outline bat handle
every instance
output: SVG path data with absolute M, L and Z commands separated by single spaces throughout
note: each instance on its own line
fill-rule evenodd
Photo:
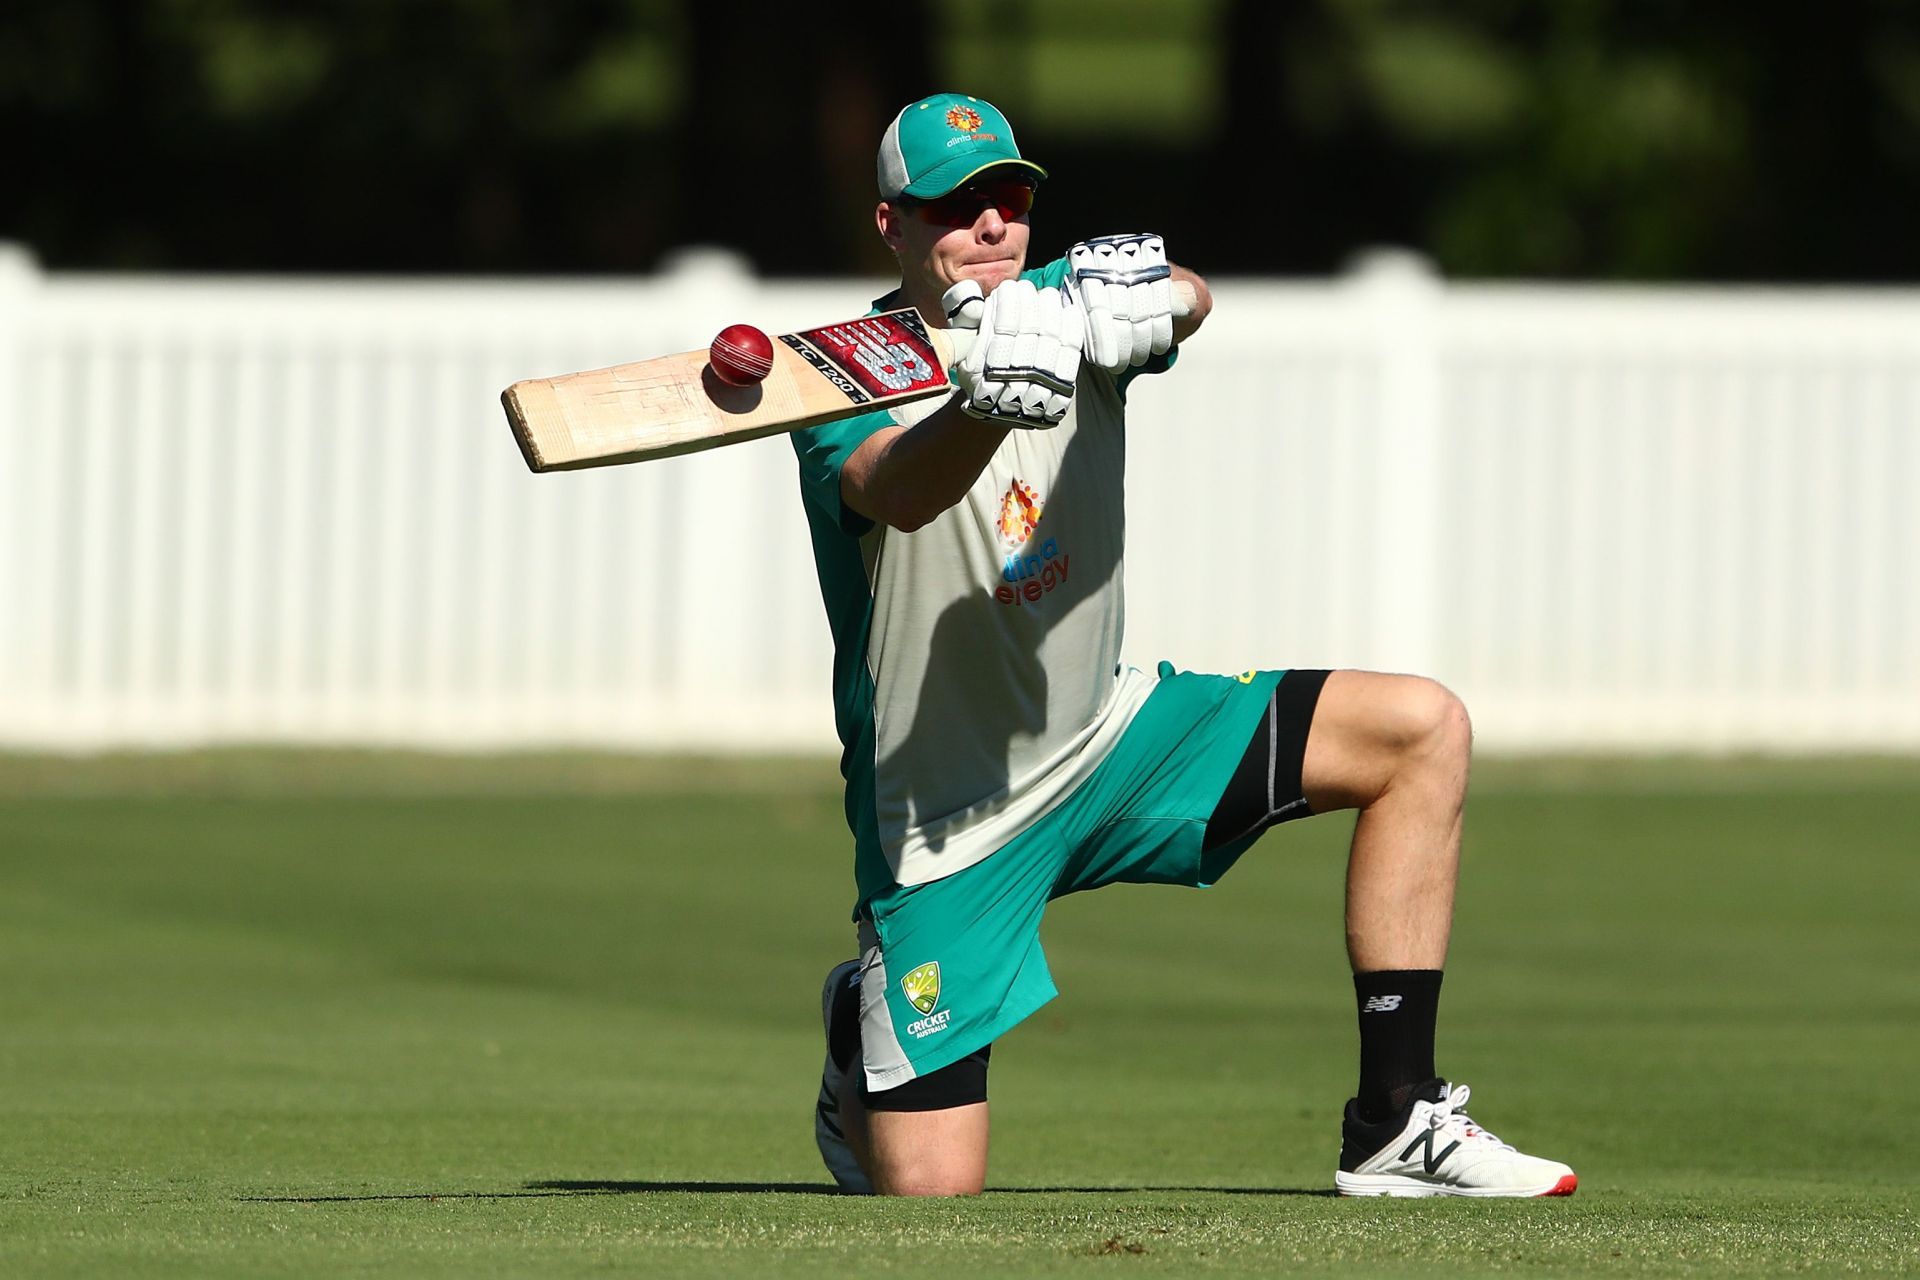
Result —
M 942 306 L 951 328 L 977 329 L 984 310 L 985 292 L 976 280 L 962 280 L 943 293 Z M 1173 284 L 1173 315 L 1180 318 L 1189 315 L 1197 304 L 1197 297 L 1193 285 L 1185 279 L 1174 279 Z

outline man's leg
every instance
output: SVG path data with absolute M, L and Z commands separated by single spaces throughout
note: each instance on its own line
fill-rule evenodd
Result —
M 869 1110 L 859 1089 L 841 1106 L 848 1141 L 879 1194 L 931 1196 L 978 1194 L 985 1187 L 989 1135 L 989 1104 L 984 1101 L 931 1110 Z
M 1344 1195 L 1560 1196 L 1572 1194 L 1578 1182 L 1569 1166 L 1520 1153 L 1473 1122 L 1465 1112 L 1469 1089 L 1438 1079 L 1434 1066 L 1434 1032 L 1440 983 L 1450 935 L 1471 745 L 1471 725 L 1461 701 L 1441 684 L 1415 677 L 1338 670 L 1328 677 L 1313 715 L 1301 770 L 1302 791 L 1312 810 L 1359 809 L 1349 855 L 1346 902 L 1347 947 L 1355 978 L 1361 1035 L 1360 1086 L 1343 1122 L 1343 1148 L 1336 1183 Z
M 1349 854 L 1346 903 L 1347 944 L 1360 1014 L 1361 1058 L 1355 1113 L 1369 1124 L 1397 1115 L 1435 1075 L 1434 1042 L 1438 997 L 1451 927 L 1471 745 L 1471 726 L 1463 703 L 1443 686 L 1424 678 L 1339 670 L 1328 676 L 1312 721 L 1302 767 L 1302 789 L 1313 810 L 1359 809 Z
M 1207 849 L 1228 850 L 1280 822 L 1339 809 L 1359 809 L 1349 859 L 1346 930 L 1359 1010 L 1362 1048 L 1358 1106 L 1370 1121 L 1404 1109 L 1413 1092 L 1434 1079 L 1433 1040 L 1440 981 L 1449 936 L 1471 733 L 1464 708 L 1452 694 L 1429 679 L 1364 672 L 1289 671 L 1274 689 L 1266 712 L 1207 824 Z
M 959 1061 L 880 1094 L 868 1094 L 864 1081 L 858 961 L 837 966 L 830 976 L 825 1001 L 829 1057 L 823 1079 L 819 1124 L 825 1126 L 821 1153 L 844 1190 L 906 1195 L 976 1194 L 984 1188 L 988 1140 L 987 1069 L 992 1046 L 986 1046 Z M 858 1167 L 858 1177 L 843 1168 L 849 1154 Z
M 1450 932 L 1471 747 L 1471 726 L 1464 704 L 1443 686 L 1424 678 L 1342 670 L 1328 676 L 1314 713 L 1302 769 L 1302 789 L 1314 813 L 1359 809 L 1350 849 L 1346 901 L 1347 947 L 1354 971 L 1439 970 L 1444 966 Z
M 1471 744 L 1471 724 L 1460 700 L 1436 682 L 1416 677 L 1339 670 L 1328 677 L 1313 718 L 1302 767 L 1302 789 L 1313 810 L 1359 809 L 1349 853 L 1346 904 L 1347 945 L 1358 999 L 1361 1055 L 1355 1114 L 1371 1124 L 1400 1113 L 1435 1075 L 1434 1044 L 1438 1000 L 1451 926 Z
M 886 963 L 875 927 L 862 923 L 862 959 L 835 966 L 822 992 L 828 1051 L 816 1113 L 816 1136 L 824 1161 L 844 1192 L 926 1196 L 976 1194 L 984 1189 L 988 1144 L 987 1072 L 992 1048 L 990 1041 L 954 1060 L 875 1093 L 868 1088 L 867 1068 L 873 1066 L 886 1079 L 898 1079 L 908 1065 L 888 1001 Z M 928 1013 L 927 1024 L 908 1023 L 905 1030 L 952 1036 L 951 1005 L 941 1008 L 943 993 L 938 976 L 920 994 L 931 1006 L 915 1003 L 915 1016 Z M 940 948 L 969 979 L 980 976 L 955 946 Z

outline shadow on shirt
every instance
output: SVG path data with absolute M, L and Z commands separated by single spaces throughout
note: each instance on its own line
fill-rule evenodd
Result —
M 1105 598 L 1118 610 L 1124 536 L 1124 438 L 1102 442 L 1084 425 L 1067 441 L 1049 488 L 1039 490 L 1041 514 L 1026 542 L 1009 548 L 996 526 L 981 535 L 994 538 L 995 565 L 967 594 L 947 604 L 930 631 L 923 678 L 911 725 L 897 747 L 879 762 L 880 774 L 894 785 L 878 797 L 885 817 L 904 801 L 910 825 L 937 827 L 925 836 L 935 854 L 947 843 L 942 832 L 1004 797 L 1011 784 L 1015 741 L 1068 737 L 1086 724 L 1054 725 L 1049 723 L 1056 679 L 1098 680 L 1100 687 L 1069 704 L 1093 712 L 1110 693 L 1114 670 L 1048 669 L 1041 656 L 1041 644 L 1076 610 Z M 1008 580 L 999 567 L 1016 555 L 1032 576 Z M 951 768 L 911 770 L 907 761 L 951 761 Z M 1096 654 L 1052 654 L 1052 660 L 1094 661 Z M 1020 596 L 1016 602 L 995 597 L 1002 586 Z M 1042 587 L 1037 600 L 1023 594 L 1029 582 Z M 1051 540 L 1057 545 L 1051 561 L 1039 554 Z M 1078 395 L 1100 394 L 1083 379 Z M 1037 758 L 1020 761 L 1024 770 L 1038 764 Z M 886 660 L 899 662 L 903 656 L 891 649 Z M 915 536 L 888 530 L 887 539 Z M 1109 380 L 1105 394 L 1118 398 Z M 983 705 L 983 690 L 994 700 Z

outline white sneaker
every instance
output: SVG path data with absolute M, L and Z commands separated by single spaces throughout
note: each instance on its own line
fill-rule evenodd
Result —
M 839 1120 L 839 1099 L 844 1088 L 858 1087 L 858 1082 L 849 1085 L 848 1073 L 836 1064 L 832 1051 L 832 1035 L 837 1003 L 846 1000 L 858 1001 L 861 970 L 857 959 L 837 964 L 828 974 L 822 988 L 822 1017 L 828 1045 L 816 1107 L 815 1126 L 816 1143 L 827 1169 L 843 1192 L 851 1194 L 873 1194 L 873 1185 L 861 1169 L 844 1135 Z M 860 1070 L 857 1054 L 851 1067 Z
M 1510 1197 L 1571 1196 L 1577 1188 L 1577 1178 L 1570 1166 L 1521 1153 L 1476 1124 L 1465 1112 L 1470 1088 L 1435 1080 L 1431 1098 L 1416 1097 L 1405 1114 L 1373 1126 L 1361 1123 L 1354 1102 L 1349 1102 L 1343 1130 L 1345 1140 L 1335 1186 L 1345 1196 L 1427 1197 L 1432 1196 Z

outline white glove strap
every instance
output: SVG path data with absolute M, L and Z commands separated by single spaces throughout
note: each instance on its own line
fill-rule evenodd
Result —
M 1174 307 L 1171 273 L 1162 239 L 1158 235 L 1142 234 L 1095 238 L 1075 245 L 1068 252 L 1069 284 L 1086 316 L 1086 356 L 1092 363 L 1115 374 L 1144 363 L 1150 356 L 1163 354 L 1172 347 Z

